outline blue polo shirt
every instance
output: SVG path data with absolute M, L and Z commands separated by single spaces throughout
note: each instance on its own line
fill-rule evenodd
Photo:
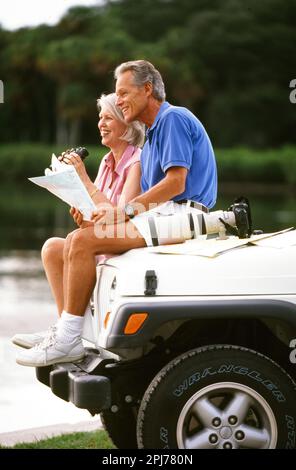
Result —
M 184 167 L 188 169 L 185 191 L 172 199 L 176 201 L 184 199 L 189 199 L 201 203 L 211 209 L 215 204 L 217 195 L 217 172 L 214 152 L 209 138 L 205 129 L 199 120 L 187 108 L 173 106 L 164 101 L 161 106 L 152 126 L 148 129 L 146 134 L 147 138 L 141 154 L 141 167 L 142 171 L 141 184 L 142 193 L 146 191 L 163 179 L 167 170 L 171 167 Z

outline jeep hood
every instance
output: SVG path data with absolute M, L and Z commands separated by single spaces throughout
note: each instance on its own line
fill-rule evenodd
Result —
M 219 253 L 213 256 L 189 253 L 193 251 L 200 253 L 201 240 L 192 240 L 181 245 L 180 254 L 166 254 L 156 252 L 161 250 L 165 251 L 165 247 L 134 249 L 120 256 L 110 258 L 103 267 L 102 274 L 112 266 L 116 280 L 116 290 L 118 295 L 127 296 L 143 296 L 146 289 L 146 271 L 154 271 L 157 277 L 157 286 L 155 295 L 159 296 L 250 295 L 267 295 L 296 294 L 296 231 L 294 230 L 280 240 L 279 236 L 263 241 L 259 244 L 250 246 L 246 244 Z M 204 238 L 203 246 L 207 247 L 207 242 Z M 212 240 L 210 245 L 215 247 Z M 229 247 L 229 242 L 225 243 Z

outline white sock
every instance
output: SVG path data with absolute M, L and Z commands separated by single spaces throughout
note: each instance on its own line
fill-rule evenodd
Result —
M 70 343 L 76 339 L 77 337 L 81 335 L 84 321 L 84 316 L 77 316 L 65 311 L 63 311 L 61 316 L 58 322 L 57 329 L 57 336 L 59 340 L 63 343 Z

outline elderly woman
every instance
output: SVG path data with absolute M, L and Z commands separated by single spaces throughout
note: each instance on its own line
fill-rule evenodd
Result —
M 60 159 L 67 164 L 73 165 L 97 207 L 101 207 L 107 204 L 122 207 L 128 201 L 140 194 L 140 154 L 144 139 L 144 125 L 136 121 L 126 125 L 121 111 L 116 105 L 116 95 L 114 93 L 107 95 L 103 95 L 98 99 L 99 117 L 98 127 L 103 145 L 111 149 L 103 158 L 96 179 L 92 182 L 87 173 L 84 164 L 79 156 L 74 153 L 63 153 Z M 41 254 L 43 265 L 57 306 L 59 317 L 62 313 L 64 308 L 64 295 L 67 289 L 67 261 L 71 248 L 73 234 L 93 224 L 93 222 L 84 221 L 81 213 L 74 208 L 69 211 L 80 228 L 72 232 L 65 238 L 54 237 L 47 240 L 43 246 Z M 17 334 L 12 339 L 12 343 L 25 348 L 30 348 L 43 341 L 50 331 L 49 330 L 32 334 Z M 103 261 L 104 256 L 99 256 L 95 258 L 97 262 Z

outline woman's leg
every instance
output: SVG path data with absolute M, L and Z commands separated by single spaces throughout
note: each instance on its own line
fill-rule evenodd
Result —
M 106 226 L 103 230 L 100 226 L 81 229 L 73 235 L 68 256 L 68 269 L 67 288 L 65 292 L 65 300 L 64 309 L 68 312 L 74 315 L 83 316 L 96 283 L 96 270 L 95 255 L 100 254 L 109 253 L 120 254 L 125 252 L 132 248 L 146 247 L 145 241 L 134 225 L 129 222 L 121 225 L 123 231 L 119 233 L 119 226 Z
M 50 287 L 57 306 L 58 314 L 60 317 L 64 307 L 64 287 L 65 281 L 64 277 L 65 265 L 63 257 L 66 256 L 70 246 L 72 236 L 76 231 L 69 234 L 66 239 L 54 237 L 47 240 L 42 247 L 41 255 L 43 264 Z M 37 344 L 41 343 L 45 338 L 49 330 L 30 334 L 17 334 L 12 338 L 12 342 L 17 345 L 26 348 L 31 348 Z
M 72 238 L 73 236 L 79 229 L 69 233 L 66 239 L 62 238 L 54 237 L 47 240 L 44 244 L 41 251 L 41 256 L 46 275 L 54 298 L 57 306 L 59 317 L 64 309 L 64 294 L 66 290 L 68 271 L 68 265 L 67 260 Z
M 65 251 L 68 266 L 66 270 L 67 274 L 66 299 L 63 312 L 53 339 L 56 339 L 49 344 L 45 342 L 40 350 L 31 349 L 27 351 L 20 352 L 17 356 L 17 362 L 22 365 L 38 367 L 49 365 L 59 362 L 74 362 L 84 358 L 85 352 L 81 338 L 83 326 L 83 317 L 96 281 L 96 274 L 95 255 L 107 253 L 120 254 L 134 248 L 138 248 L 146 246 L 144 238 L 132 223 L 122 224 L 124 234 L 119 234 L 119 226 L 91 227 L 80 229 L 69 239 L 70 246 Z M 61 274 L 61 264 L 58 276 L 49 281 L 56 285 L 57 279 Z
M 68 279 L 69 261 L 68 261 L 70 249 L 71 249 L 71 244 L 73 237 L 79 230 L 80 229 L 77 229 L 72 232 L 68 234 L 65 240 L 62 257 L 63 257 L 63 275 L 62 279 L 63 291 L 62 310 L 65 309 L 66 302 L 66 298 Z
M 63 273 L 64 265 L 63 256 L 64 248 L 66 240 L 63 238 L 54 237 L 47 240 L 44 244 L 41 251 L 41 256 L 44 268 L 46 275 L 48 281 L 55 301 L 57 306 L 59 317 L 61 314 L 63 309 L 64 301 L 63 277 Z

